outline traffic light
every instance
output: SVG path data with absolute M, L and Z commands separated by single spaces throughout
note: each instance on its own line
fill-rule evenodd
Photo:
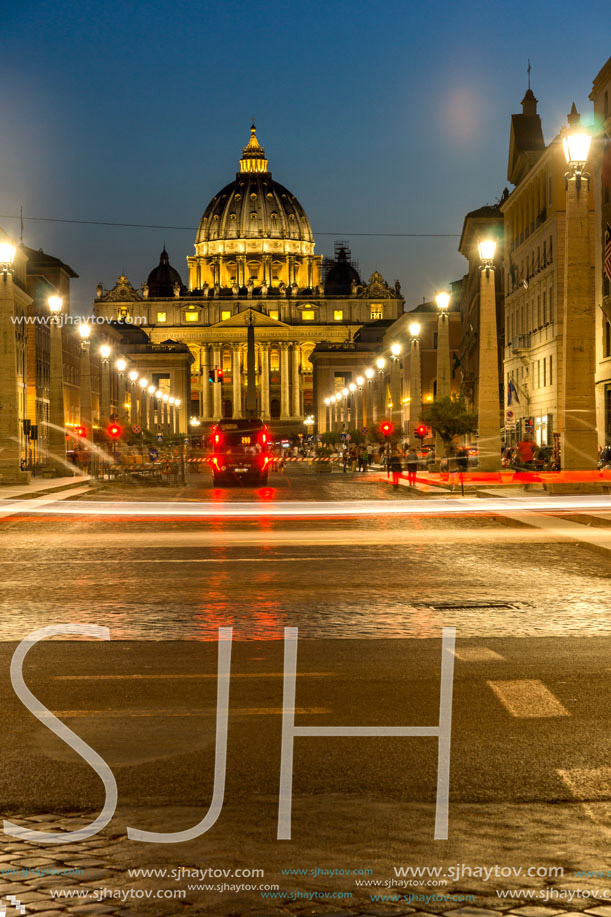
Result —
M 380 429 L 384 437 L 388 437 L 393 431 L 393 424 L 389 421 L 383 421 L 380 425 Z
M 81 425 L 80 425 L 76 427 L 76 432 L 78 437 L 81 438 L 85 438 L 87 434 L 87 430 L 85 426 Z
M 216 373 L 215 369 L 211 368 L 209 370 L 208 376 L 208 380 L 211 384 L 216 382 Z
M 420 424 L 415 430 L 415 436 L 421 440 L 423 440 L 427 436 L 428 430 L 425 424 Z
M 223 381 L 223 369 L 219 367 L 219 368 L 216 369 L 216 379 L 219 383 Z
M 109 437 L 114 440 L 118 439 L 121 435 L 122 429 L 118 424 L 114 423 L 108 426 L 106 431 Z

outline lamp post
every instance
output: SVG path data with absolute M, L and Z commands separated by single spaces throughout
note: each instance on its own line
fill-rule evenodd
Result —
M 118 375 L 118 392 L 117 396 L 118 408 L 118 418 L 121 425 L 125 426 L 127 422 L 127 414 L 125 406 L 126 395 L 125 386 L 125 373 L 127 365 L 127 361 L 121 357 L 116 361 L 115 365 Z
M 357 387 L 355 383 L 351 382 L 348 387 L 349 391 L 348 408 L 349 406 L 349 423 L 355 430 L 358 426 L 357 417 L 356 395 Z
M 422 408 L 421 381 L 421 363 L 420 342 L 419 337 L 421 329 L 420 323 L 416 322 L 412 322 L 408 327 L 410 335 L 410 359 L 409 382 L 409 399 L 410 435 L 413 433 L 417 425 Z
M 65 473 L 66 442 L 65 427 L 65 413 L 63 383 L 63 336 L 61 314 L 63 304 L 62 297 L 54 295 L 48 298 L 49 309 L 51 313 L 50 332 L 50 369 L 49 392 L 49 423 L 45 432 L 47 457 L 51 465 L 56 466 L 58 472 Z
M 498 335 L 497 331 L 494 258 L 496 249 L 496 242 L 493 238 L 478 242 L 480 261 L 479 357 L 478 402 L 478 469 L 487 472 L 499 470 L 500 464 L 501 441 L 500 436 L 499 376 L 498 359 Z
M 449 333 L 449 318 L 448 311 L 450 300 L 450 294 L 446 292 L 441 292 L 436 295 L 436 302 L 438 309 L 437 354 L 436 379 L 436 401 L 450 396 L 451 388 L 450 354 Z M 442 457 L 443 440 L 437 432 L 435 438 L 435 455 L 438 465 Z
M 401 414 L 402 410 L 401 401 L 401 364 L 400 357 L 402 350 L 401 344 L 397 343 L 393 343 L 390 348 L 391 352 L 390 394 L 392 403 L 391 418 L 396 428 L 401 422 Z
M 129 421 L 132 426 L 137 423 L 137 412 L 136 391 L 135 389 L 136 383 L 139 377 L 139 373 L 135 370 L 131 370 L 128 374 L 130 396 Z
M 166 393 L 162 393 L 162 422 L 164 436 L 169 434 L 168 409 L 168 405 L 169 397 Z
M 89 323 L 85 322 L 81 322 L 78 327 L 81 343 L 80 368 L 80 423 L 85 429 L 85 438 L 93 440 L 92 421 L 91 367 L 90 352 L 90 343 L 91 327 Z
M 157 431 L 159 433 L 163 433 L 162 424 L 162 412 L 161 408 L 162 400 L 162 392 L 158 389 L 157 389 L 154 396 L 155 398 L 155 411 Z
M 325 411 L 325 432 L 330 431 L 330 410 L 331 400 L 329 396 L 324 399 Z
M 330 431 L 334 432 L 336 428 L 336 402 L 337 400 L 335 395 L 330 396 Z
M 100 347 L 101 365 L 101 392 L 100 415 L 100 423 L 103 427 L 110 421 L 110 365 L 111 347 L 106 344 Z
M 147 409 L 148 429 L 151 430 L 155 427 L 155 417 L 154 413 L 155 409 L 155 405 L 154 398 L 156 390 L 154 385 L 150 384 L 147 388 L 147 392 L 148 396 L 147 401 Z
M 374 415 L 375 405 L 372 397 L 372 393 L 374 389 L 374 385 L 375 371 L 369 366 L 365 371 L 366 384 L 363 393 L 363 423 L 366 428 L 375 419 Z
M 28 483 L 30 473 L 21 470 L 20 423 L 16 327 L 14 323 L 15 313 L 15 289 L 13 283 L 13 264 L 16 252 L 16 246 L 5 237 L 0 243 L 0 484 Z
M 364 417 L 363 388 L 365 381 L 364 376 L 360 375 L 356 377 L 356 384 L 357 390 L 354 397 L 356 406 L 355 411 L 356 419 L 355 428 L 360 430 L 364 426 L 363 415 Z
M 144 377 L 140 377 L 138 380 L 138 384 L 140 388 L 139 403 L 139 423 L 142 431 L 148 428 L 147 396 L 148 380 Z
M 589 229 L 589 175 L 584 171 L 589 153 L 591 137 L 580 125 L 580 118 L 574 104 L 568 117 L 569 129 L 562 138 L 568 168 L 565 178 L 566 188 L 566 222 L 565 245 L 563 346 L 563 374 L 561 420 L 561 460 L 563 469 L 596 469 L 598 448 L 596 425 L 595 396 L 595 308 L 592 286 Z
M 376 365 L 377 371 L 376 382 L 377 388 L 376 407 L 377 419 L 382 420 L 386 415 L 386 409 L 385 372 L 386 360 L 383 356 L 376 358 Z

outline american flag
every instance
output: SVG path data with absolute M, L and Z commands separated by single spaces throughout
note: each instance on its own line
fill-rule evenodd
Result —
M 605 243 L 603 260 L 604 270 L 608 278 L 611 280 L 611 227 L 607 223 L 605 233 Z

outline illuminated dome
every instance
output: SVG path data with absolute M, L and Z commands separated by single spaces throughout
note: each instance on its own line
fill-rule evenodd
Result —
M 263 146 L 259 145 L 254 124 L 250 127 L 250 140 L 243 149 L 236 178 L 215 195 L 206 208 L 199 225 L 195 242 L 195 255 L 188 258 L 190 290 L 211 287 L 227 288 L 265 285 L 269 288 L 297 285 L 299 289 L 312 289 L 320 283 L 320 256 L 314 255 L 314 240 L 310 223 L 302 205 L 286 187 L 273 180 Z
M 224 187 L 209 203 L 200 222 L 196 243 L 223 240 L 268 238 L 275 239 L 288 239 L 313 243 L 313 236 L 310 224 L 302 205 L 288 189 L 272 179 L 264 149 L 259 143 L 253 123 L 249 144 L 244 149 L 236 179 Z

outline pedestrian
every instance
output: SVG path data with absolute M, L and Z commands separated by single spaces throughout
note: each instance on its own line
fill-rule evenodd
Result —
M 392 482 L 394 489 L 398 489 L 399 485 L 399 480 L 402 470 L 402 466 L 401 453 L 398 446 L 394 446 L 388 458 L 388 468 L 392 478 Z
M 362 445 L 358 447 L 357 460 L 358 468 L 358 472 L 363 472 L 365 469 L 364 465 L 366 453 Z
M 351 470 L 354 474 L 357 469 L 357 461 L 358 459 L 357 454 L 357 450 L 355 445 L 353 445 L 350 450 L 350 459 Z
M 418 455 L 413 447 L 409 446 L 407 451 L 406 458 L 408 477 L 408 486 L 415 486 L 416 482 L 416 476 L 418 468 Z
M 362 458 L 362 468 L 363 474 L 367 472 L 369 461 L 369 453 L 367 448 L 363 446 L 361 460 Z
M 349 459 L 349 452 L 348 448 L 344 445 L 342 457 L 343 473 L 346 473 Z
M 529 436 L 525 435 L 523 439 L 517 444 L 517 451 L 520 468 L 523 470 L 532 470 L 534 458 L 534 449 L 533 444 Z
M 432 447 L 427 454 L 426 460 L 427 470 L 428 474 L 434 473 L 435 469 L 436 458 L 436 454 L 435 447 Z

